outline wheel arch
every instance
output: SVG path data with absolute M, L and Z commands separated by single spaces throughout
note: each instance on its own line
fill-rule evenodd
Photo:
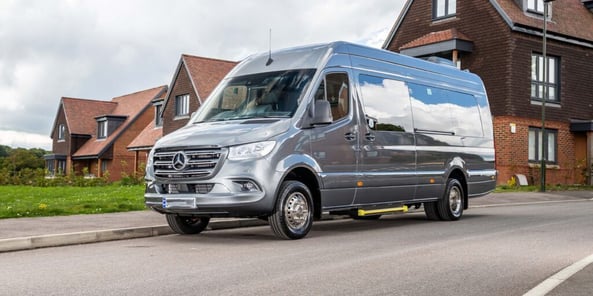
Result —
M 459 181 L 462 187 L 463 195 L 463 200 L 464 210 L 469 208 L 468 207 L 468 190 L 467 177 L 465 173 L 460 169 L 462 168 L 455 168 L 449 173 L 448 178 L 450 178 L 455 179 Z
M 321 216 L 321 199 L 320 182 L 317 176 L 311 169 L 304 167 L 295 167 L 288 172 L 283 179 L 283 181 L 297 181 L 301 182 L 306 185 L 309 189 L 312 195 L 314 210 L 314 217 L 319 219 Z

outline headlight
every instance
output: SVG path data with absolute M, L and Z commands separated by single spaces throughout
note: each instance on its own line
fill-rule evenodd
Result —
M 230 147 L 229 152 L 228 159 L 233 160 L 243 160 L 247 159 L 263 157 L 270 153 L 273 149 L 275 145 L 275 141 L 266 141 L 262 142 L 254 143 L 233 147 Z
M 147 161 L 145 171 L 145 179 L 148 180 L 152 180 L 154 177 L 153 165 L 154 149 L 151 149 L 151 150 L 147 158 Z

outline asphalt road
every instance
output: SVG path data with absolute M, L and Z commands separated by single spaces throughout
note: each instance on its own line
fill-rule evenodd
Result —
M 159 237 L 7 253 L 0 253 L 0 295 L 270 295 L 521 295 L 561 269 L 593 253 L 593 201 L 526 205 L 511 207 L 471 208 L 458 222 L 435 222 L 426 220 L 423 212 L 386 216 L 376 221 L 339 220 L 315 223 L 311 233 L 304 239 L 296 241 L 277 240 L 267 226 L 205 232 L 197 236 L 168 235 Z

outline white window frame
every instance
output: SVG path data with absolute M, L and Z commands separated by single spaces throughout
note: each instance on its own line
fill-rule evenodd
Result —
M 560 58 L 547 55 L 546 57 L 548 61 L 548 72 L 544 74 L 544 59 L 542 54 L 532 53 L 531 60 L 531 99 L 535 101 L 544 101 L 544 96 L 543 91 L 546 86 L 548 89 L 548 97 L 546 102 L 556 103 L 560 103 L 560 75 L 559 71 L 560 67 Z M 544 81 L 544 75 L 547 75 L 547 83 Z
M 530 11 L 542 14 L 544 13 L 544 4 L 543 0 L 527 0 L 527 10 Z
M 58 129 L 58 141 L 65 141 L 65 124 L 59 124 Z
M 177 117 L 188 116 L 189 114 L 189 105 L 190 101 L 189 98 L 189 94 L 183 94 L 185 95 L 180 95 L 175 97 L 175 116 Z
M 540 163 L 542 158 L 542 152 L 545 157 L 545 162 L 549 164 L 557 164 L 558 139 L 558 130 L 552 129 L 545 129 L 543 140 L 541 134 L 542 134 L 541 127 L 529 127 L 528 146 L 528 156 L 529 162 Z M 546 148 L 543 151 L 542 148 Z
M 156 104 L 155 107 L 155 127 L 162 127 L 163 125 L 163 119 L 160 115 L 160 114 L 162 110 L 163 105 L 161 104 Z
M 98 129 L 97 138 L 100 139 L 104 139 L 108 137 L 108 121 L 106 120 L 102 120 L 104 121 L 98 121 Z
M 433 19 L 439 19 L 448 18 L 456 15 L 456 8 L 457 10 L 456 1 L 458 0 L 433 0 Z

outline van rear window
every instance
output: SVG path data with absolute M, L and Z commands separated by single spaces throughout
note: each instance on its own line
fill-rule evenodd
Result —
M 476 99 L 473 95 L 430 86 L 412 83 L 408 83 L 409 90 L 412 106 L 414 122 L 414 126 L 417 130 L 439 132 L 460 136 L 479 137 L 483 136 L 480 114 Z

